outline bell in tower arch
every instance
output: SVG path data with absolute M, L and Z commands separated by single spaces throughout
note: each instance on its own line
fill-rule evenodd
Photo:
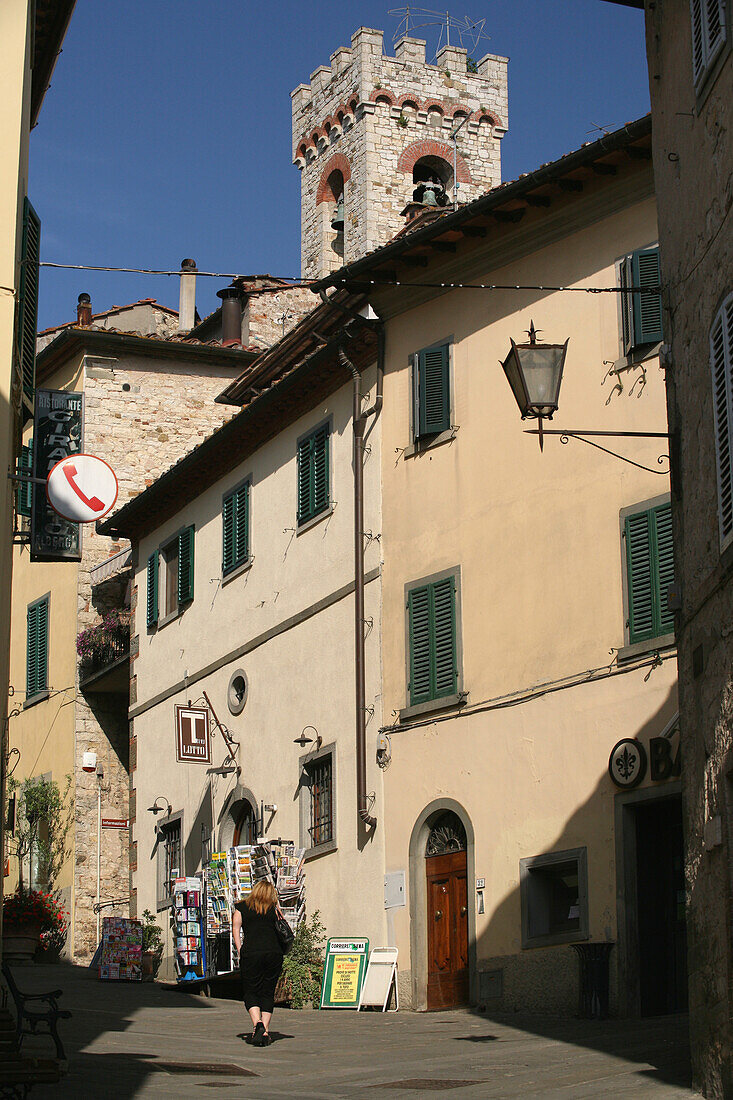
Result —
M 331 223 L 331 228 L 338 233 L 343 233 L 344 229 L 344 198 L 343 193 L 338 199 L 335 211 Z

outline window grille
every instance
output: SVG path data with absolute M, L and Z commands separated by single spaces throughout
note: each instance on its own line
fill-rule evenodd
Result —
M 308 771 L 310 779 L 310 821 L 309 834 L 312 847 L 329 842 L 333 839 L 332 757 L 328 755 L 317 760 L 308 765 Z

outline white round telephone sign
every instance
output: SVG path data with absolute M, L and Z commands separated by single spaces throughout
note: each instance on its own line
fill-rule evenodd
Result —
M 76 522 L 87 523 L 102 519 L 113 507 L 118 497 L 118 483 L 115 473 L 104 460 L 89 454 L 77 454 L 59 461 L 50 471 L 47 478 L 47 497 L 53 509 L 64 518 Z

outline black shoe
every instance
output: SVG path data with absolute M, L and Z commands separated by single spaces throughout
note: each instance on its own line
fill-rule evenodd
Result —
M 269 1041 L 269 1036 L 265 1036 L 265 1030 L 264 1025 L 261 1021 L 256 1024 L 252 1037 L 251 1044 L 258 1047 L 265 1045 L 264 1040 L 266 1037 Z

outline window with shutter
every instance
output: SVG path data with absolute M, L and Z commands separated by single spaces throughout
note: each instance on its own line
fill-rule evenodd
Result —
M 222 566 L 223 576 L 247 562 L 249 555 L 249 484 L 248 480 L 233 490 L 224 497 L 222 511 L 223 549 Z
M 637 292 L 621 294 L 622 333 L 624 353 L 628 354 L 638 347 L 658 342 L 663 339 L 662 322 L 662 301 L 660 293 Z M 622 289 L 632 287 L 655 288 L 661 285 L 661 272 L 659 250 L 656 246 L 652 248 L 636 250 L 622 261 L 620 267 L 620 285 Z
M 727 38 L 725 0 L 690 0 L 692 35 L 692 65 L 694 86 L 697 91 L 702 87 Z
M 458 679 L 456 635 L 456 576 L 452 574 L 432 582 L 417 586 L 408 592 L 409 693 L 410 706 L 456 694 Z
M 733 292 L 727 296 L 714 320 L 710 334 L 710 361 L 711 365 L 718 496 L 718 509 L 720 544 L 721 550 L 726 549 L 733 537 Z
M 450 344 L 444 344 L 422 350 L 415 356 L 414 379 L 413 383 L 415 396 L 414 435 L 416 440 L 426 439 L 451 429 L 450 389 Z
M 330 501 L 329 445 L 330 427 L 328 423 L 322 425 L 298 442 L 297 453 L 297 469 L 298 489 L 297 520 L 299 526 L 314 518 L 328 509 Z
M 179 606 L 193 600 L 194 594 L 194 526 L 186 527 L 178 536 L 177 573 L 177 598 Z
M 16 515 L 30 518 L 32 509 L 33 487 L 32 482 L 21 482 L 16 490 Z M 33 442 L 31 438 L 28 444 L 22 447 L 20 457 L 17 464 L 17 473 L 21 475 L 32 476 L 33 470 L 32 454 L 33 450 Z
M 629 641 L 632 644 L 674 632 L 674 617 L 667 605 L 667 593 L 674 580 L 674 564 L 671 511 L 669 502 L 626 515 L 624 527 L 626 546 Z
M 147 626 L 151 627 L 157 624 L 159 616 L 158 601 L 158 566 L 159 560 L 158 551 L 155 552 L 149 556 L 147 563 L 146 585 L 147 593 Z
M 35 388 L 35 364 L 38 296 L 38 278 L 40 254 L 40 220 L 26 196 L 24 201 L 21 255 L 21 270 L 19 284 L 16 341 L 22 376 L 23 393 L 32 408 Z
M 27 662 L 26 703 L 48 689 L 48 648 L 49 598 L 45 597 L 29 606 L 27 610 Z

